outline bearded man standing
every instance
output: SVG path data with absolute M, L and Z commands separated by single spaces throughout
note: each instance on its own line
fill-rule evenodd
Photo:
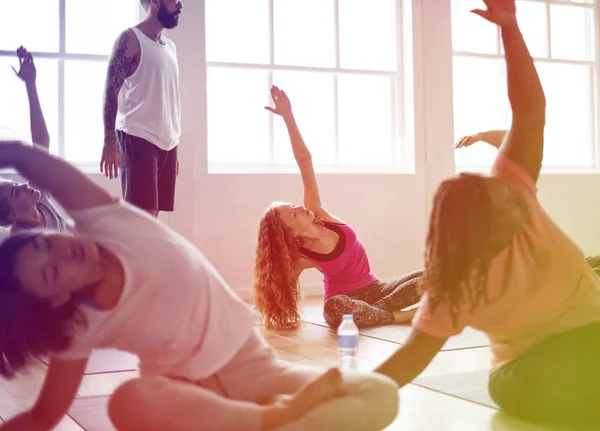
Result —
M 181 0 L 139 0 L 146 11 L 146 17 L 137 25 L 124 31 L 115 42 L 109 61 L 104 94 L 104 143 L 100 168 L 108 178 L 117 178 L 120 168 L 123 199 L 156 217 L 160 211 L 173 211 L 176 179 L 179 168 L 177 153 L 181 127 L 179 77 L 179 71 L 175 44 L 163 35 L 163 30 L 176 27 L 183 7 Z

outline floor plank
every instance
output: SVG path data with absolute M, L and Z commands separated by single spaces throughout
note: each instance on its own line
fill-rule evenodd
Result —
M 78 391 L 78 396 L 83 397 L 109 395 L 119 386 L 126 381 L 139 377 L 138 372 L 129 371 L 121 372 L 85 375 Z

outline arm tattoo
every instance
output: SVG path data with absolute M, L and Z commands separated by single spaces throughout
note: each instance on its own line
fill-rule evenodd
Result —
M 105 87 L 104 116 L 105 136 L 109 136 L 114 133 L 115 128 L 115 124 L 118 106 L 118 94 L 126 78 L 131 74 L 131 70 L 134 63 L 135 58 L 127 56 L 128 40 L 128 35 L 124 33 L 121 37 L 109 63 Z

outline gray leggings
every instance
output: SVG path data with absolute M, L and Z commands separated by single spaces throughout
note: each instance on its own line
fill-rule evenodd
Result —
M 418 282 L 424 270 L 418 270 L 391 281 L 385 282 L 378 281 L 369 285 L 343 295 L 336 295 L 327 299 L 324 304 L 323 316 L 330 327 L 338 327 L 344 314 L 353 314 L 355 323 L 359 327 L 378 326 L 391 324 L 395 321 L 393 313 L 418 303 L 421 299 L 421 295 L 418 290 Z

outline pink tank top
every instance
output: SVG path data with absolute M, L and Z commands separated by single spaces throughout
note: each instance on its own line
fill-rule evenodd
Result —
M 325 227 L 339 234 L 339 240 L 334 250 L 328 254 L 317 253 L 301 247 L 300 252 L 305 258 L 319 263 L 320 269 L 324 276 L 324 299 L 337 295 L 345 294 L 368 285 L 378 280 L 371 268 L 364 247 L 353 228 L 348 225 L 328 222 L 323 222 Z

